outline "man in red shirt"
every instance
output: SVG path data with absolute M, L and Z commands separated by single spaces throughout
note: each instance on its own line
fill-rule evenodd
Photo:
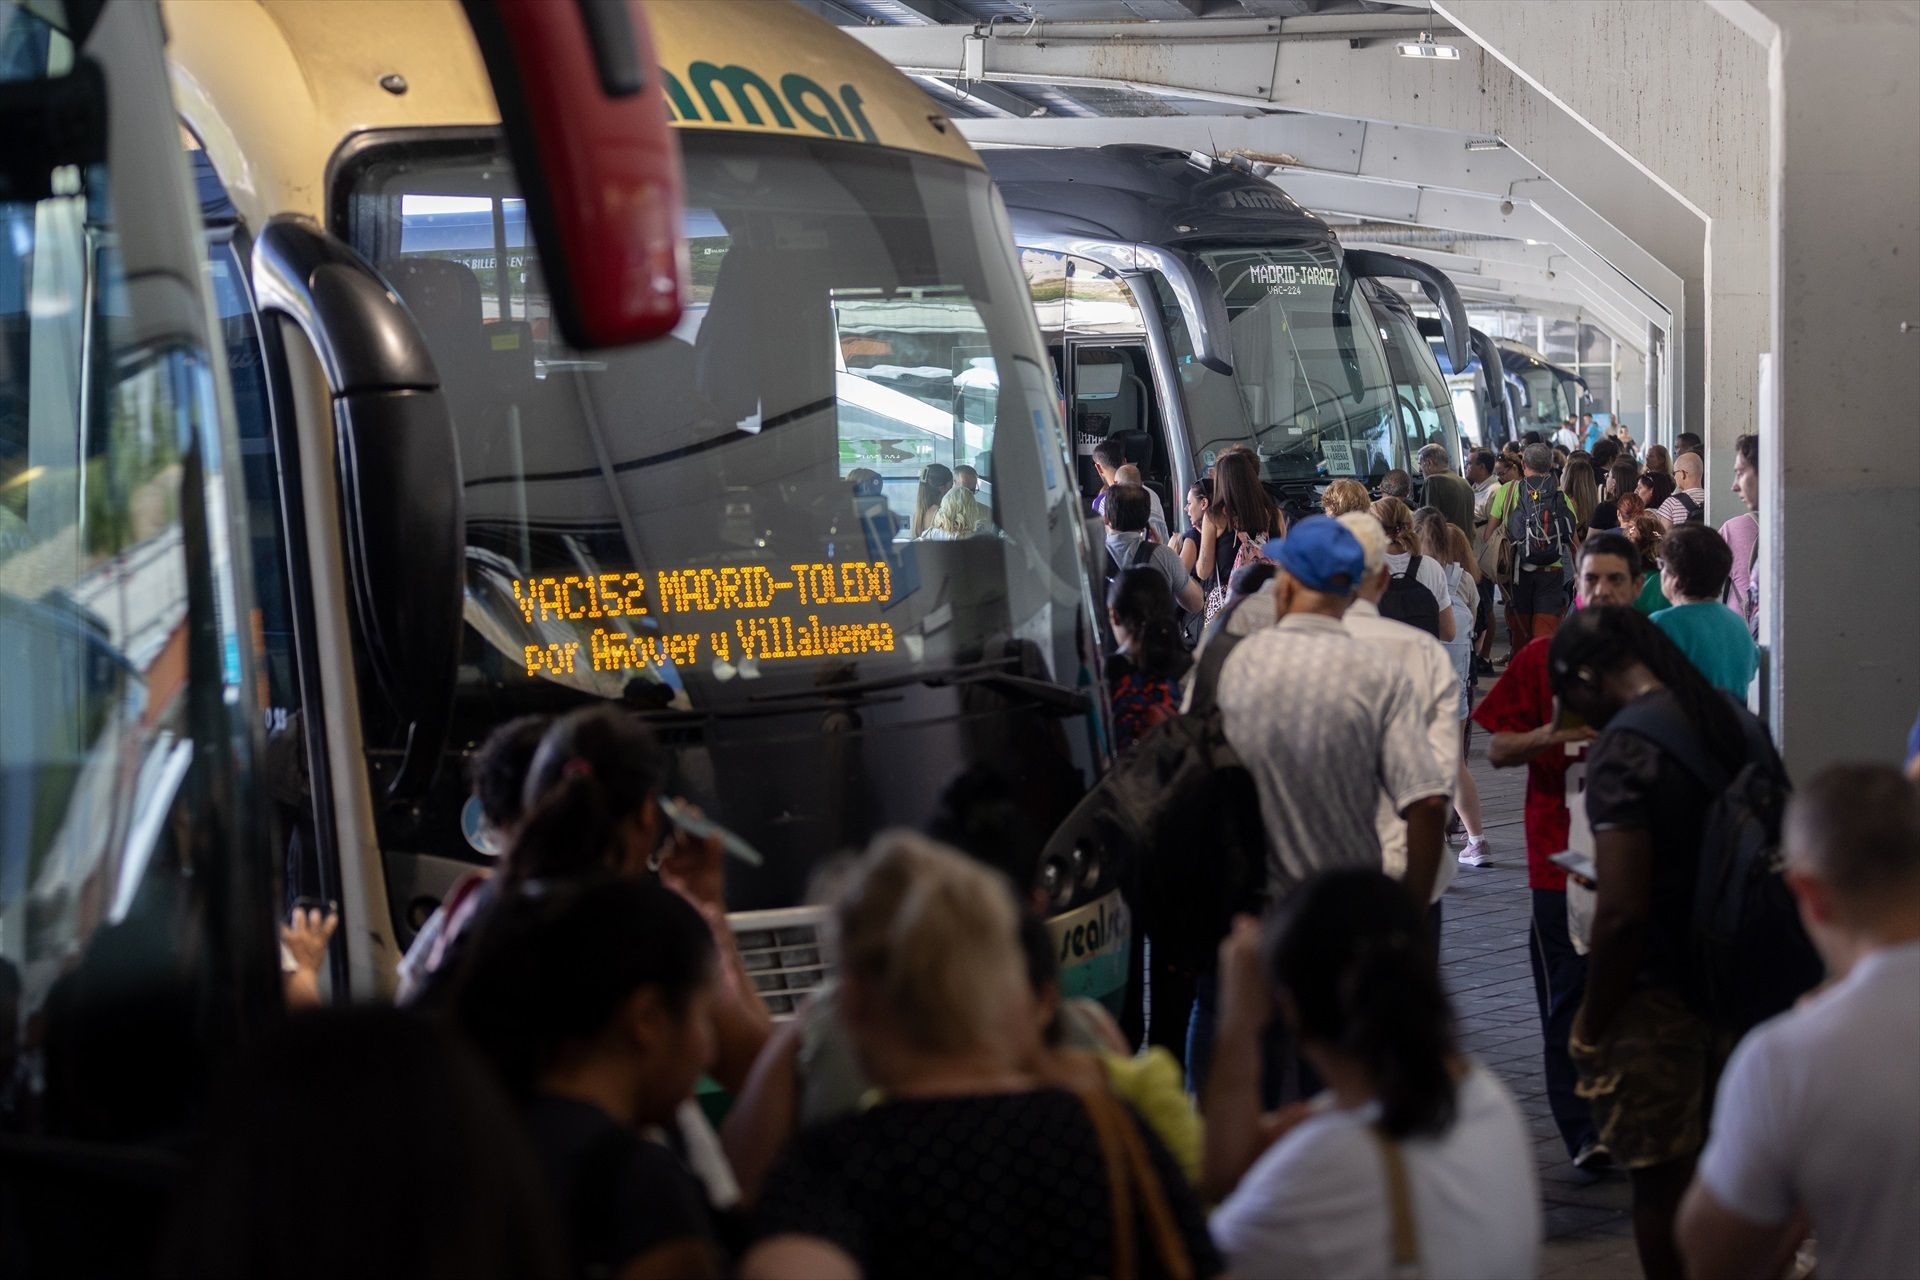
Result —
M 1587 1103 L 1576 1094 L 1577 1076 L 1567 1048 L 1573 1020 L 1584 996 L 1587 958 L 1574 948 L 1568 928 L 1566 874 L 1548 858 L 1569 848 L 1570 815 L 1566 800 L 1568 767 L 1584 755 L 1584 743 L 1595 735 L 1589 726 L 1557 727 L 1547 662 L 1551 637 L 1533 640 L 1520 648 L 1472 717 L 1492 735 L 1488 758 L 1495 768 L 1528 766 L 1524 808 L 1524 831 L 1533 914 L 1529 949 L 1544 1041 L 1544 1070 L 1548 1100 L 1558 1129 L 1576 1166 L 1588 1169 L 1606 1161 L 1605 1151 L 1596 1140 Z M 1617 532 L 1591 533 L 1579 549 L 1574 580 L 1576 606 L 1633 604 L 1641 585 L 1642 565 L 1632 542 Z

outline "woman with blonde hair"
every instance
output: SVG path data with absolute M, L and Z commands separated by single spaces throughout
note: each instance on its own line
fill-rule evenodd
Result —
M 1454 808 L 1468 840 L 1458 857 L 1463 866 L 1483 866 L 1487 860 L 1477 784 L 1466 765 L 1471 735 L 1472 657 L 1472 630 L 1479 599 L 1479 568 L 1465 535 L 1438 510 L 1429 507 L 1417 513 L 1414 521 L 1420 552 L 1444 566 L 1450 595 L 1445 603 L 1454 613 L 1455 639 L 1444 643 L 1459 681 L 1458 717 L 1461 729 Z
M 1026 1071 L 1040 1056 L 1040 1006 L 1026 971 L 1013 890 L 999 874 L 957 852 L 909 833 L 880 835 L 841 895 L 833 914 L 841 964 L 838 1008 L 860 1064 L 882 1095 L 879 1103 L 801 1134 L 769 1177 L 759 1204 L 759 1240 L 740 1266 L 747 1280 L 823 1280 L 936 1272 L 943 1275 L 1110 1275 L 1150 1273 L 1205 1278 L 1222 1271 L 1197 1203 L 1172 1158 L 1128 1110 L 1102 1089 L 1074 1092 L 1044 1086 Z
M 1321 499 L 1323 513 L 1334 518 L 1350 513 L 1370 510 L 1373 501 L 1364 486 L 1356 480 L 1348 478 L 1334 480 L 1323 493 Z
M 1392 576 L 1397 579 L 1411 575 L 1416 583 L 1431 594 L 1437 606 L 1438 624 L 1437 638 L 1444 644 L 1452 642 L 1456 635 L 1455 617 L 1451 606 L 1452 594 L 1448 586 L 1443 565 L 1440 561 L 1421 554 L 1410 507 L 1399 498 L 1387 497 L 1372 503 L 1372 515 L 1379 519 L 1388 537 L 1387 565 Z M 1393 616 L 1388 608 L 1382 608 L 1382 614 Z
M 1645 453 L 1644 468 L 1646 472 L 1672 475 L 1672 465 L 1671 454 L 1666 446 L 1658 444 L 1648 445 Z
M 931 518 L 929 527 L 919 536 L 928 540 L 960 540 L 991 529 L 991 512 L 969 489 L 956 485 L 948 490 Z

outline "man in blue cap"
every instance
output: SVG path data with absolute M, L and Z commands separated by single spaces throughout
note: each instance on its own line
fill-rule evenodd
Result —
M 1273 593 L 1276 623 L 1241 640 L 1223 666 L 1218 697 L 1227 738 L 1256 782 L 1269 845 L 1268 892 L 1277 903 L 1315 873 L 1334 868 L 1380 868 L 1383 856 L 1374 818 L 1382 790 L 1407 824 L 1407 864 L 1403 882 L 1423 907 L 1430 901 L 1440 863 L 1452 778 L 1430 746 L 1426 711 L 1407 677 L 1374 647 L 1355 637 L 1341 622 L 1367 572 L 1361 543 L 1337 521 L 1323 516 L 1302 520 L 1283 538 L 1268 543 L 1264 552 L 1278 567 Z

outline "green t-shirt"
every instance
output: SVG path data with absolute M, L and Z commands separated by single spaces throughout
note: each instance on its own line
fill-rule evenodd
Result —
M 1642 587 L 1633 607 L 1642 613 L 1651 615 L 1663 610 L 1671 608 L 1671 602 L 1665 597 L 1662 589 L 1658 570 L 1654 569 L 1646 573 Z
M 1679 647 L 1711 684 L 1744 702 L 1758 667 L 1757 648 L 1741 615 L 1716 600 L 1675 606 L 1653 613 L 1651 620 Z

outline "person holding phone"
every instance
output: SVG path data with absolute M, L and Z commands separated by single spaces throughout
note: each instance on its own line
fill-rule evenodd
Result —
M 1488 758 L 1495 768 L 1527 767 L 1524 824 L 1529 887 L 1533 907 L 1529 951 L 1543 1034 L 1547 1095 L 1557 1128 L 1577 1167 L 1596 1168 L 1608 1159 L 1594 1132 L 1589 1105 L 1576 1093 L 1577 1077 L 1567 1046 L 1573 1019 L 1585 994 L 1587 958 L 1576 950 L 1568 926 L 1567 873 L 1551 859 L 1569 848 L 1572 820 L 1568 803 L 1570 767 L 1579 763 L 1594 729 L 1563 713 L 1552 692 L 1547 664 L 1549 641 L 1541 638 L 1520 648 L 1472 718 L 1492 735 Z M 1631 605 L 1639 593 L 1644 568 L 1634 544 L 1619 532 L 1592 532 L 1580 547 L 1574 569 L 1575 600 L 1583 607 L 1612 604 Z

